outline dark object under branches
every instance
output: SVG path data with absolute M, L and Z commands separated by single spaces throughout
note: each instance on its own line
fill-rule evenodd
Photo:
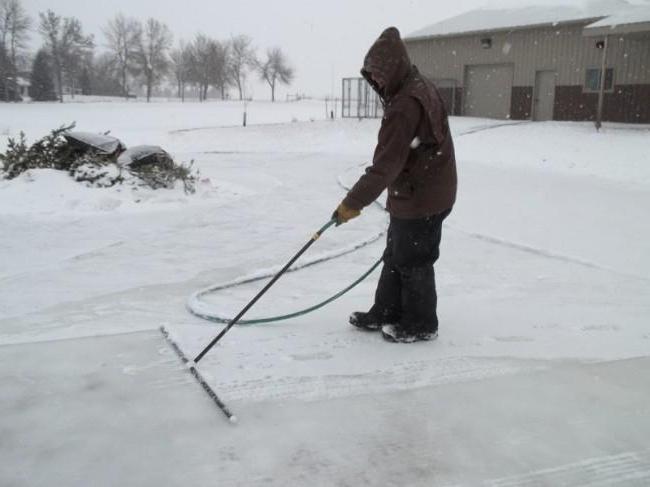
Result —
M 177 164 L 167 152 L 156 146 L 137 146 L 122 154 L 118 160 L 118 164 L 122 168 L 127 169 L 130 174 L 137 177 L 145 186 L 154 189 L 172 189 L 179 180 L 183 183 L 183 188 L 186 193 L 194 193 L 197 176 L 192 170 L 193 160 L 188 166 Z
M 109 187 L 120 184 L 158 189 L 173 189 L 180 180 L 186 193 L 194 193 L 199 171 L 193 170 L 193 160 L 189 165 L 177 164 L 169 154 L 158 146 L 138 146 L 128 150 L 118 140 L 113 138 L 114 143 L 100 144 L 101 139 L 112 139 L 107 136 L 97 136 L 84 132 L 70 132 L 75 123 L 56 129 L 30 146 L 27 145 L 25 134 L 21 132 L 18 139 L 9 138 L 7 152 L 0 154 L 0 179 L 12 179 L 31 169 L 52 169 L 65 171 L 77 181 L 91 187 Z

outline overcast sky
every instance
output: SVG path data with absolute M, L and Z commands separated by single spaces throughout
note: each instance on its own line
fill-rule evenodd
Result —
M 367 49 L 384 27 L 396 25 L 404 35 L 428 25 L 465 11 L 481 7 L 496 8 L 506 6 L 569 4 L 582 5 L 589 0 L 309 0 L 114 0 L 107 1 L 88 0 L 22 0 L 26 9 L 36 20 L 38 13 L 51 9 L 62 16 L 74 16 L 80 19 L 86 31 L 95 35 L 98 50 L 104 49 L 102 29 L 107 19 L 119 12 L 143 20 L 149 17 L 154 17 L 168 24 L 175 35 L 175 42 L 181 39 L 189 40 L 199 31 L 219 39 L 228 39 L 231 35 L 244 34 L 251 36 L 260 55 L 267 47 L 278 46 L 285 51 L 296 71 L 296 79 L 288 91 L 292 93 L 301 92 L 313 95 L 339 94 L 340 79 L 345 76 L 356 76 Z M 268 98 L 267 90 L 262 85 L 250 83 L 254 98 Z M 34 47 L 38 47 L 41 41 L 40 36 L 34 32 Z M 637 4 L 648 0 L 631 0 Z M 287 91 L 282 89 L 281 96 Z

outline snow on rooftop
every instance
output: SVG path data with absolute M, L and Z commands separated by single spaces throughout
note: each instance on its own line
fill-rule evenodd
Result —
M 616 13 L 598 21 L 588 26 L 589 28 L 610 27 L 614 27 L 619 25 L 643 23 L 650 22 L 650 6 L 636 6 Z
M 554 6 L 532 6 L 504 9 L 481 9 L 470 11 L 428 26 L 407 35 L 405 39 L 413 39 L 426 37 L 456 35 L 475 32 L 501 30 L 512 28 L 540 25 L 555 24 L 605 18 L 613 14 L 617 17 L 627 15 L 633 18 L 639 11 L 649 11 L 648 7 L 634 7 L 624 0 L 590 2 L 581 6 L 558 5 Z

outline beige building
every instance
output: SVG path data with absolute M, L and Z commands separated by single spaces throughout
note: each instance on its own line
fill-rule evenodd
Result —
M 650 123 L 650 7 L 631 6 L 619 0 L 591 10 L 568 7 L 534 7 L 506 10 L 477 10 L 428 26 L 404 37 L 410 56 L 421 72 L 436 81 L 452 114 L 506 119 L 561 120 L 594 120 L 598 109 L 601 73 L 605 65 L 605 82 L 602 101 L 603 120 L 622 122 Z

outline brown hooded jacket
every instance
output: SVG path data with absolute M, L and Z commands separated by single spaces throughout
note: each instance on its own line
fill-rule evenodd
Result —
M 347 195 L 343 203 L 350 208 L 359 210 L 373 202 L 388 187 L 387 208 L 392 216 L 406 219 L 421 218 L 440 213 L 452 207 L 456 197 L 457 179 L 454 149 L 445 108 L 437 88 L 419 73 L 416 67 L 412 66 L 404 44 L 397 29 L 392 27 L 385 30 L 373 45 L 366 56 L 361 73 L 380 96 L 384 104 L 384 114 L 372 163 Z M 382 81 L 383 90 L 374 82 L 370 74 Z

